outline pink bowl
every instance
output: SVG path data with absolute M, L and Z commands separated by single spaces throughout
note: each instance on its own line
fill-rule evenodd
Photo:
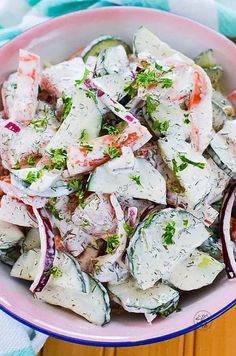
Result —
M 43 59 L 58 62 L 80 47 L 86 45 L 89 41 L 102 34 L 115 34 L 130 42 L 133 34 L 141 24 L 146 26 L 161 38 L 175 48 L 193 57 L 206 48 L 213 48 L 216 54 L 217 62 L 225 68 L 225 84 L 226 92 L 235 89 L 236 77 L 236 67 L 235 63 L 236 51 L 236 46 L 224 37 L 217 33 L 201 25 L 187 19 L 163 12 L 149 9 L 137 8 L 110 7 L 101 9 L 96 9 L 74 13 L 48 21 L 22 34 L 0 49 L 0 83 L 17 67 L 18 48 L 26 48 L 39 54 Z M 108 346 L 128 346 L 151 343 L 171 338 L 195 329 L 221 315 L 235 304 L 236 284 L 235 280 L 220 279 L 211 286 L 187 295 L 181 303 L 182 311 L 164 319 L 158 319 L 151 325 L 147 324 L 144 317 L 132 314 L 125 314 L 121 316 L 113 316 L 111 323 L 103 327 L 93 326 L 83 319 L 65 310 L 48 305 L 34 299 L 28 289 L 28 283 L 9 277 L 9 267 L 0 264 L 0 297 L 1 309 L 20 321 L 52 336 L 74 342 L 91 345 Z

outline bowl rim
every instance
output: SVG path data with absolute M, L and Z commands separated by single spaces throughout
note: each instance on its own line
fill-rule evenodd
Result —
M 163 16 L 185 22 L 188 25 L 207 32 L 216 40 L 224 42 L 236 52 L 236 45 L 229 39 L 223 35 L 208 27 L 188 18 L 164 11 L 152 8 L 139 7 L 133 6 L 110 6 L 108 7 L 96 8 L 77 11 L 67 14 L 46 20 L 29 28 L 0 47 L 0 51 L 10 49 L 12 48 L 14 51 L 18 48 L 17 43 L 22 39 L 30 39 L 35 33 L 38 37 L 38 31 L 42 28 L 48 28 L 49 30 L 65 19 L 75 18 L 78 16 L 83 16 L 84 13 L 95 13 L 115 11 L 119 12 L 124 10 L 134 12 L 132 11 L 142 12 L 147 15 L 155 12 L 161 16 Z M 150 344 L 171 339 L 195 330 L 202 327 L 215 319 L 236 305 L 236 298 L 215 313 L 203 320 L 187 327 L 171 333 L 160 336 L 134 341 L 121 341 L 117 342 L 97 341 L 82 339 L 76 337 L 72 337 L 51 331 L 48 329 L 38 326 L 29 320 L 20 316 L 13 312 L 5 306 L 0 305 L 0 310 L 1 310 L 21 323 L 38 331 L 61 340 L 84 345 L 106 347 L 126 347 Z

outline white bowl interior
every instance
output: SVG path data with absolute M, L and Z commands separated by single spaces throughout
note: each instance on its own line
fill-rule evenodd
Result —
M 235 88 L 236 78 L 235 61 L 236 49 L 235 45 L 216 33 L 191 21 L 159 11 L 137 8 L 107 8 L 77 13 L 51 21 L 24 34 L 6 46 L 0 49 L 0 83 L 4 80 L 10 72 L 16 69 L 18 56 L 18 49 L 23 47 L 40 54 L 43 60 L 48 60 L 54 63 L 61 61 L 77 49 L 86 45 L 89 41 L 102 34 L 113 34 L 122 38 L 130 44 L 134 33 L 140 25 L 144 25 L 158 35 L 162 40 L 191 57 L 195 57 L 200 52 L 208 48 L 213 48 L 216 55 L 217 62 L 224 67 L 225 71 L 224 81 L 227 92 Z M 113 316 L 111 323 L 103 328 L 92 325 L 76 315 L 59 308 L 53 307 L 35 300 L 27 288 L 27 283 L 9 277 L 9 268 L 1 263 L 0 268 L 0 304 L 13 314 L 47 332 L 81 342 L 101 344 L 107 343 L 120 344 L 140 342 L 144 340 L 166 338 L 176 335 L 199 321 L 196 317 L 197 313 L 206 310 L 208 316 L 212 315 L 216 316 L 222 309 L 226 310 L 235 300 L 235 281 L 229 281 L 225 278 L 198 292 L 194 292 L 181 302 L 182 311 L 164 319 L 157 319 L 152 325 L 148 325 L 143 317 L 132 314 L 125 314 L 121 316 Z

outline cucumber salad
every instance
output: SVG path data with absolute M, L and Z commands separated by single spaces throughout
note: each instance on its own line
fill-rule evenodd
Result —
M 187 292 L 202 288 L 225 277 L 236 278 L 236 212 L 235 201 L 236 183 L 236 122 L 235 117 L 236 91 L 226 95 L 222 84 L 223 68 L 216 63 L 212 49 L 205 51 L 193 60 L 169 46 L 144 27 L 140 27 L 134 35 L 131 47 L 122 40 L 109 35 L 99 37 L 58 64 L 45 62 L 36 54 L 23 49 L 19 51 L 18 69 L 2 85 L 3 110 L 0 114 L 0 197 L 0 260 L 11 266 L 10 276 L 30 281 L 29 288 L 36 299 L 68 309 L 98 326 L 110 322 L 111 314 L 122 311 L 144 314 L 149 323 L 157 317 L 166 317 L 179 310 L 179 303 Z

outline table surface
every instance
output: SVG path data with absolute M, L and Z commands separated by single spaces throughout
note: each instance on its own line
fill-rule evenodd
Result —
M 59 340 L 53 338 L 49 338 L 39 356 L 122 356 L 236 356 L 236 308 L 234 307 L 223 315 L 206 326 L 198 330 L 176 338 L 171 340 L 150 345 L 124 348 L 108 348 L 84 346 L 70 343 Z

